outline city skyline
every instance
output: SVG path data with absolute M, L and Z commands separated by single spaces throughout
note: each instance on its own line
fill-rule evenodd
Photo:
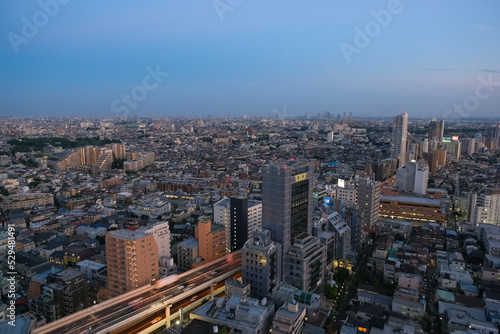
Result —
M 114 3 L 100 4 L 98 10 L 87 2 L 47 0 L 0 4 L 1 57 L 4 61 L 0 67 L 0 116 L 74 116 L 91 117 L 178 116 L 237 115 L 294 117 L 307 114 L 314 116 L 329 110 L 334 115 L 352 112 L 355 117 L 388 117 L 406 112 L 415 117 L 435 117 L 446 120 L 494 117 L 498 114 L 500 71 L 497 60 L 500 55 L 500 31 L 495 15 L 500 7 L 496 1 L 486 1 L 480 6 L 462 0 L 453 4 L 409 1 L 379 1 L 367 3 L 328 3 L 324 1 L 312 8 L 305 4 L 280 1 L 269 4 L 218 1 L 196 4 L 121 1 L 119 7 Z

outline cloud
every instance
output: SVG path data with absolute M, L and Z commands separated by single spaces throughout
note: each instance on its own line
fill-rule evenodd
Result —
M 454 69 L 448 68 L 428 68 L 428 70 L 433 71 L 441 72 L 446 71 L 451 71 Z
M 479 69 L 477 70 L 481 72 L 492 73 L 500 73 L 500 70 L 484 69 Z
M 474 24 L 476 25 L 472 25 L 472 27 L 483 31 L 492 31 L 497 30 L 491 26 L 480 24 Z

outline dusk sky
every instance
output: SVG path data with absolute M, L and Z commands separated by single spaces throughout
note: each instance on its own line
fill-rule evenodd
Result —
M 471 1 L 459 0 L 344 1 L 318 0 L 313 2 L 290 0 L 260 1 L 219 0 L 215 1 L 169 0 L 85 0 L 0 0 L 0 116 L 99 116 L 108 117 L 141 116 L 270 115 L 275 107 L 292 115 L 352 112 L 354 116 L 390 116 L 406 112 L 412 117 L 422 116 L 444 118 L 491 117 L 500 115 L 500 0 Z M 467 108 L 452 110 L 454 105 L 465 104 Z

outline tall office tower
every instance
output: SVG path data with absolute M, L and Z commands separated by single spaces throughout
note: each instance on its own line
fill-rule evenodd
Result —
M 117 230 L 106 233 L 106 253 L 108 276 L 108 288 L 113 296 L 116 296 L 138 288 L 144 285 L 149 284 L 159 278 L 159 265 L 158 248 L 154 236 L 130 230 Z
M 374 223 L 379 219 L 380 193 L 381 187 L 381 183 L 378 181 L 374 181 L 369 177 L 364 177 L 359 179 L 358 189 L 357 194 L 357 202 L 361 216 L 362 222 L 363 223 L 359 224 L 361 229 L 365 228 L 370 229 L 372 228 Z
M 400 192 L 408 192 L 417 194 L 421 195 L 425 195 L 427 190 L 427 186 L 429 174 L 429 166 L 425 160 L 422 159 L 417 162 L 409 163 L 399 168 L 396 173 L 396 185 Z
M 312 208 L 313 198 L 312 198 L 314 163 L 308 161 L 292 162 L 288 165 L 268 165 L 263 168 L 262 187 L 263 208 L 262 209 L 263 219 L 262 223 L 263 229 L 271 230 L 272 240 L 283 245 L 283 255 L 287 252 L 289 246 L 294 238 L 303 233 L 307 233 L 311 234 L 312 222 Z
M 244 283 L 251 285 L 251 290 L 252 296 L 260 298 L 266 297 L 267 294 L 271 292 L 274 287 L 281 282 L 282 278 L 281 266 L 282 254 L 282 250 L 281 245 L 272 241 L 270 231 L 266 230 L 254 230 L 252 239 L 246 242 L 242 249 L 242 279 Z
M 428 138 L 430 141 L 434 140 L 438 142 L 441 142 L 443 138 L 444 134 L 444 120 L 440 121 L 438 121 L 434 118 L 433 118 L 430 123 L 428 129 Z
M 229 253 L 241 249 L 246 241 L 251 239 L 253 235 L 253 230 L 262 228 L 262 202 L 259 201 L 249 200 L 245 197 L 238 197 L 229 199 L 225 198 L 214 204 L 213 208 L 214 216 L 214 223 L 225 226 L 226 230 L 226 252 Z
M 399 159 L 399 166 L 404 166 L 405 162 L 406 154 L 407 130 L 408 118 L 408 113 L 402 113 L 402 114 L 394 117 L 393 129 L 391 153 L 391 157 Z

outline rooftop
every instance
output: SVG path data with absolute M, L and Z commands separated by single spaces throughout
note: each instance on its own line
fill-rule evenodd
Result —
M 380 200 L 403 202 L 421 204 L 440 206 L 441 206 L 441 201 L 436 199 L 432 199 L 416 197 L 404 196 L 398 196 L 380 195 Z

